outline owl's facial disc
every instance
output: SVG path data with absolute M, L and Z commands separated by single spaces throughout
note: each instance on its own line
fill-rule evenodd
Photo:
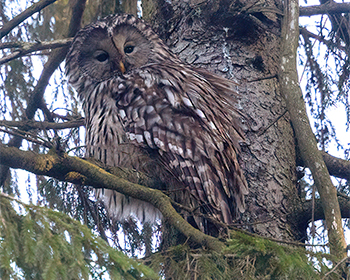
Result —
M 95 81 L 107 80 L 116 76 L 126 74 L 147 64 L 151 58 L 153 45 L 139 30 L 132 26 L 126 25 L 119 25 L 114 27 L 111 33 L 105 28 L 97 28 L 91 31 L 85 39 L 78 57 L 78 62 L 83 73 Z
M 124 64 L 126 73 L 134 69 L 139 68 L 148 63 L 151 54 L 151 50 L 153 47 L 152 43 L 142 35 L 140 31 L 135 28 L 135 27 L 127 25 L 120 25 L 114 28 L 112 38 L 114 44 L 122 56 L 122 63 Z
M 83 45 L 79 54 L 78 61 L 82 71 L 84 74 L 90 76 L 91 80 L 97 81 L 106 80 L 111 78 L 114 76 L 119 75 L 125 72 L 125 67 L 120 63 L 122 60 L 122 55 L 115 46 L 113 42 L 106 29 L 101 28 L 91 31 L 84 41 Z

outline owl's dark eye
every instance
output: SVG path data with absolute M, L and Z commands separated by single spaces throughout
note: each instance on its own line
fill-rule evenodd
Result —
M 100 62 L 106 62 L 109 58 L 109 54 L 107 52 L 103 51 L 96 51 L 94 54 L 94 58 L 98 60 Z
M 134 48 L 134 46 L 127 46 L 124 48 L 124 52 L 127 54 L 129 54 L 133 52 Z

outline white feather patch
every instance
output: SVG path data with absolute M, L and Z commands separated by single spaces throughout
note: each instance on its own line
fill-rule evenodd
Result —
M 169 80 L 165 79 L 160 79 L 160 81 L 159 82 L 163 84 L 168 86 L 172 86 L 171 82 Z
M 191 158 L 193 157 L 192 152 L 192 150 L 190 149 L 186 149 L 186 155 Z
M 136 126 L 140 128 L 145 129 L 145 120 L 146 119 L 142 118 L 138 120 L 136 124 Z
M 151 136 L 150 132 L 146 131 L 144 131 L 144 136 L 147 143 L 150 147 L 154 147 L 154 145 L 153 145 Z
M 136 140 L 138 143 L 142 143 L 143 141 L 143 136 L 141 134 L 137 134 L 136 136 Z
M 187 165 L 185 161 L 181 161 L 183 162 L 180 162 L 180 167 L 183 168 L 187 167 Z
M 194 183 L 196 184 L 200 184 L 201 182 L 201 181 L 198 177 L 194 177 L 192 178 Z
M 177 152 L 177 147 L 174 145 L 170 143 L 168 143 L 168 147 L 170 151 L 175 152 Z
M 154 111 L 154 107 L 152 106 L 146 106 L 146 112 L 149 114 Z
M 136 122 L 136 120 L 137 122 L 139 118 L 138 111 L 135 107 L 135 109 L 133 109 L 132 114 L 132 120 Z
M 193 107 L 193 105 L 191 101 L 189 101 L 191 100 L 185 97 L 182 97 L 182 99 L 185 105 L 189 107 Z
M 206 171 L 206 170 L 205 166 L 201 165 L 200 165 L 197 167 L 198 173 L 205 173 Z
M 175 160 L 170 160 L 169 164 L 171 168 L 175 168 L 180 165 L 179 164 L 179 163 L 177 159 L 173 159 Z
M 163 149 L 165 145 L 163 141 L 162 141 L 158 138 L 154 138 L 154 142 L 158 148 L 159 147 L 161 149 Z
M 206 117 L 202 110 L 198 109 L 194 110 L 196 111 L 197 115 L 204 119 L 205 117 L 206 119 Z
M 144 83 L 147 88 L 148 88 L 152 87 L 154 83 L 154 79 L 153 79 L 151 74 L 144 72 L 146 73 L 142 73 L 145 75 L 142 75 L 144 79 Z
M 164 90 L 167 96 L 168 101 L 175 107 L 178 107 L 179 105 L 178 101 L 176 99 L 174 94 L 168 87 L 164 87 Z
M 136 135 L 133 133 L 126 133 L 127 137 L 132 141 L 136 139 Z

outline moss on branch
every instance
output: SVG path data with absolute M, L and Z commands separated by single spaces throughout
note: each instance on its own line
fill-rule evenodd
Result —
M 39 154 L 29 151 L 23 151 L 13 147 L 8 147 L 4 145 L 0 145 L 0 153 L 1 163 L 12 168 L 23 169 L 35 174 L 49 176 L 64 181 L 75 183 L 83 183 L 98 188 L 103 188 L 112 189 L 129 196 L 146 201 L 159 209 L 166 221 L 192 241 L 217 252 L 223 250 L 224 244 L 217 239 L 213 237 L 206 235 L 186 222 L 176 211 L 172 206 L 170 198 L 158 190 L 152 189 L 126 180 L 118 177 L 110 173 L 90 162 L 76 157 L 72 157 L 67 155 L 59 156 L 53 153 L 45 154 Z

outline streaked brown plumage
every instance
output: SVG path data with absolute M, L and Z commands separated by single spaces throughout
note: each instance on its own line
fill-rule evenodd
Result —
M 230 81 L 184 63 L 179 60 L 158 37 L 145 22 L 132 16 L 123 14 L 105 18 L 84 28 L 77 34 L 66 60 L 66 69 L 69 81 L 78 92 L 83 101 L 86 118 L 86 142 L 89 155 L 95 157 L 108 165 L 131 168 L 161 176 L 163 180 L 177 180 L 183 183 L 185 191 L 177 197 L 178 202 L 185 204 L 189 207 L 201 205 L 202 211 L 225 223 L 231 223 L 237 210 L 244 212 L 244 196 L 248 193 L 247 184 L 237 159 L 239 144 L 243 139 L 240 129 L 238 112 L 234 105 L 236 98 L 234 84 Z M 104 200 L 108 207 L 120 221 L 132 214 L 142 220 L 153 220 L 158 216 L 158 211 L 145 202 L 129 198 L 109 190 L 104 190 Z M 103 192 L 97 192 L 101 197 Z

